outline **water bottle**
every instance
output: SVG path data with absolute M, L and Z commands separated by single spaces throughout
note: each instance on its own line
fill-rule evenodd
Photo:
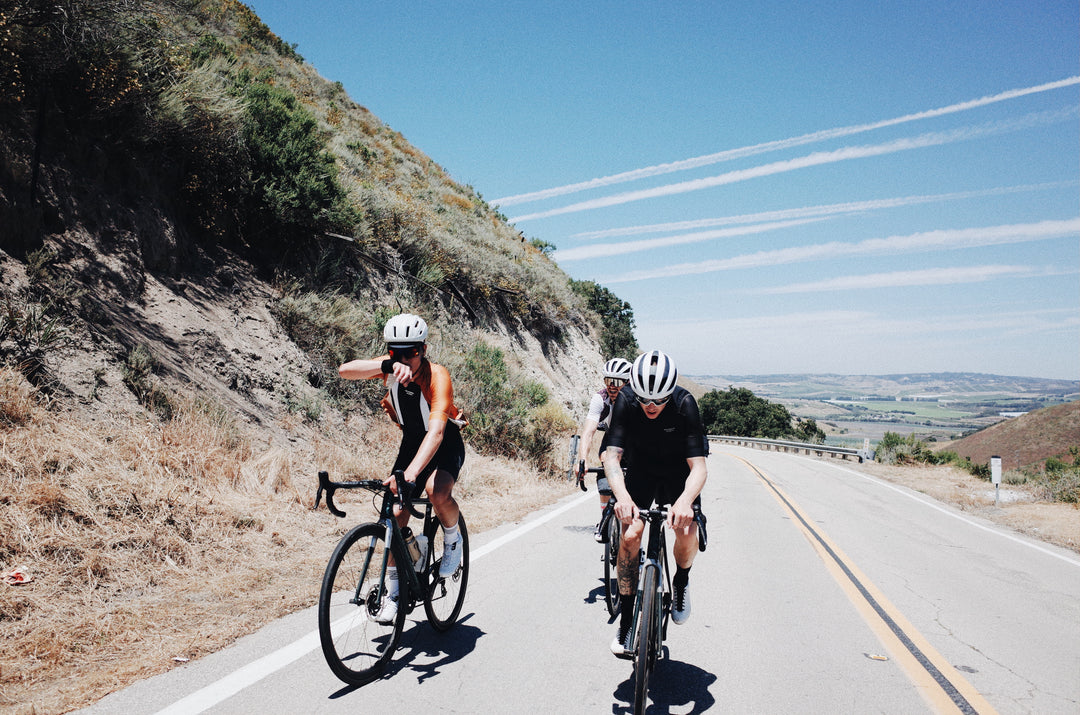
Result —
M 404 527 L 401 532 L 408 554 L 414 565 L 419 562 L 421 554 L 420 548 L 414 535 L 409 527 Z
M 428 537 L 423 534 L 415 535 L 415 539 L 419 550 L 419 557 L 415 562 L 415 569 L 418 573 L 422 570 L 426 561 L 428 549 Z

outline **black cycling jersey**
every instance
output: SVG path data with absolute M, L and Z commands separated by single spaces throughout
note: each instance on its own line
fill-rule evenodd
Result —
M 649 483 L 671 487 L 663 489 L 664 494 L 679 493 L 690 471 L 688 458 L 706 456 L 706 441 L 697 402 L 686 389 L 677 386 L 664 410 L 654 419 L 650 420 L 636 401 L 636 396 L 628 384 L 619 393 L 613 406 L 610 426 L 607 435 L 607 447 L 623 448 L 622 464 L 633 464 L 629 474 L 627 487 Z M 636 489 L 631 489 L 635 502 L 639 501 Z

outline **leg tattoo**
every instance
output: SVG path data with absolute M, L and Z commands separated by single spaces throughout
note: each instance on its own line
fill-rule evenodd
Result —
M 618 560 L 618 569 L 619 593 L 624 596 L 629 596 L 633 595 L 636 588 L 636 583 L 638 579 L 638 553 L 627 554 L 620 549 Z

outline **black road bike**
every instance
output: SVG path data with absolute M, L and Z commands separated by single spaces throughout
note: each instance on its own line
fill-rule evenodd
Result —
M 647 539 L 643 536 L 638 584 L 634 606 L 634 613 L 629 641 L 633 646 L 630 656 L 634 662 L 635 687 L 634 714 L 639 715 L 645 712 L 649 677 L 661 655 L 671 614 L 672 592 L 664 526 L 667 516 L 667 506 L 660 506 L 653 509 L 639 511 L 638 517 L 647 523 Z M 695 504 L 695 521 L 698 527 L 698 549 L 704 552 L 707 542 L 704 516 Z
M 618 587 L 618 556 L 620 545 L 622 528 L 619 520 L 615 517 L 614 510 L 616 500 L 610 489 L 600 489 L 600 495 L 608 495 L 609 499 L 602 513 L 600 523 L 601 540 L 604 547 L 603 559 L 603 576 L 605 604 L 610 615 L 614 616 L 619 612 L 621 605 L 621 597 Z M 602 477 L 604 473 L 604 467 L 596 467 L 583 471 Z
M 632 652 L 635 679 L 633 712 L 637 715 L 644 713 L 647 703 L 647 692 L 648 680 L 661 654 L 671 611 L 671 586 L 668 565 L 664 524 L 667 514 L 665 506 L 655 509 L 641 510 L 638 516 L 648 524 L 647 543 L 643 542 L 643 558 L 639 576 L 629 643 L 636 644 Z
M 318 624 L 323 655 L 334 674 L 345 683 L 356 686 L 363 685 L 380 677 L 391 660 L 398 645 L 406 617 L 421 602 L 429 622 L 436 631 L 446 631 L 455 624 L 462 608 L 469 575 L 469 539 L 464 516 L 459 517 L 461 564 L 452 575 L 444 577 L 439 574 L 443 549 L 442 528 L 428 498 L 412 498 L 411 487 L 400 472 L 396 473 L 399 495 L 395 495 L 382 480 L 332 482 L 326 472 L 320 471 L 314 509 L 325 491 L 327 509 L 338 518 L 346 515 L 333 504 L 336 489 L 364 489 L 372 492 L 379 514 L 378 521 L 358 525 L 344 535 L 332 553 L 323 578 L 318 605 Z M 394 515 L 395 504 L 422 520 L 421 554 L 415 560 L 409 553 L 405 536 Z M 387 594 L 387 572 L 391 556 L 399 574 L 398 614 L 389 622 L 380 622 L 379 614 Z

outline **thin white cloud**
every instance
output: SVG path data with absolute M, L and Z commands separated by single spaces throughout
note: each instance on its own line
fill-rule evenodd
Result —
M 1036 332 L 1056 331 L 1059 327 L 1080 328 L 1080 315 L 1069 309 L 1046 309 L 1029 311 L 991 312 L 981 315 L 964 314 L 904 319 L 863 310 L 831 310 L 798 312 L 770 315 L 724 317 L 704 320 L 643 320 L 638 330 L 655 343 L 674 341 L 661 339 L 667 336 L 677 337 L 686 334 L 686 326 L 691 325 L 697 335 L 720 335 L 725 343 L 730 344 L 746 339 L 748 335 L 798 335 L 801 342 L 805 334 L 820 334 L 820 326 L 844 326 L 846 333 L 863 335 L 880 334 L 892 336 L 920 334 L 974 332 L 991 331 L 1000 335 L 1006 331 L 1010 334 L 1020 335 Z
M 871 274 L 844 276 L 821 281 L 799 283 L 756 290 L 758 294 L 784 294 L 893 288 L 938 285 L 950 285 L 983 282 L 1002 278 L 1031 277 L 1036 275 L 1045 276 L 1046 272 L 1027 266 L 985 265 L 979 266 L 936 268 Z
M 502 207 L 541 200 L 578 192 L 709 165 L 744 157 L 857 134 L 909 122 L 956 113 L 1015 98 L 1080 84 L 1080 75 L 1027 88 L 1016 89 L 943 107 L 876 122 L 824 130 L 786 139 L 773 141 L 653 166 L 553 188 L 495 199 L 488 203 Z
M 924 148 L 980 138 L 1061 121 L 1077 115 L 1077 107 L 1072 107 L 1064 110 L 1034 113 L 1015 120 L 995 122 L 943 132 L 929 133 L 914 137 L 903 138 L 879 144 L 846 147 L 826 152 L 817 152 L 804 156 L 703 178 L 602 197 L 508 219 L 511 223 L 618 205 L 647 199 L 680 194 L 811 167 L 843 161 L 873 157 L 914 149 Z
M 658 278 L 667 278 L 729 270 L 762 267 L 855 256 L 893 254 L 955 249 L 1036 241 L 1080 234 L 1080 218 L 1064 220 L 1050 220 L 1034 223 L 923 232 L 908 235 L 871 239 L 853 243 L 834 242 L 757 252 L 729 258 L 678 264 L 658 268 L 633 271 L 605 280 L 605 284 L 611 284 Z
M 737 313 L 721 312 L 717 317 L 674 319 L 669 315 L 640 318 L 635 332 L 641 346 L 667 350 L 688 375 L 742 375 L 793 372 L 835 372 L 847 374 L 878 374 L 920 371 L 981 371 L 1001 374 L 1076 377 L 1075 361 L 1039 366 L 1023 346 L 1044 345 L 1049 342 L 1075 344 L 1080 317 L 1075 308 L 1001 311 L 1000 306 L 988 307 L 984 313 L 938 313 L 898 317 L 898 313 L 861 310 L 829 310 L 755 315 L 741 311 L 755 306 L 742 305 Z M 698 337 L 692 342 L 684 339 L 690 332 Z
M 647 250 L 738 236 L 758 234 L 824 220 L 825 217 L 757 224 L 748 226 L 685 234 L 659 238 L 615 243 L 598 244 L 557 251 L 552 254 L 553 259 L 560 263 L 570 261 L 614 256 Z
M 727 225 L 787 220 L 821 216 L 830 216 L 871 211 L 930 203 L 950 201 L 1060 188 L 1079 185 L 1077 180 L 1025 185 L 932 195 L 920 195 L 786 209 L 766 212 L 674 222 L 622 227 L 575 233 L 572 237 L 586 240 L 672 231 L 679 231 Z

